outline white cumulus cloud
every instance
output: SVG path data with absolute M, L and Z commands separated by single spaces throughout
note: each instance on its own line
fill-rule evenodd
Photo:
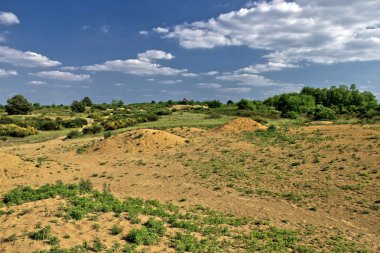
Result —
M 10 12 L 0 12 L 0 24 L 5 25 L 19 24 L 20 22 L 18 18 L 14 13 Z
M 37 53 L 28 51 L 26 52 L 4 46 L 0 46 L 0 62 L 7 63 L 8 63 L 15 66 L 30 67 L 51 67 L 61 65 L 61 63 L 60 62 L 51 60 L 47 57 Z
M 198 83 L 195 85 L 199 88 L 215 89 L 223 87 L 221 86 L 223 85 L 216 83 Z
M 342 62 L 365 61 L 380 60 L 380 0 L 359 1 L 355 0 L 296 0 L 292 2 L 285 0 L 251 2 L 246 7 L 236 11 L 229 12 L 208 20 L 182 24 L 170 28 L 168 32 L 162 31 L 165 38 L 177 39 L 182 47 L 189 48 L 211 48 L 223 46 L 247 46 L 251 48 L 267 51 L 268 64 L 253 66 L 250 72 L 255 73 L 274 70 L 279 70 L 294 66 L 303 61 L 314 63 L 327 64 Z
M 31 81 L 29 82 L 28 83 L 28 84 L 36 86 L 39 86 L 45 84 L 47 83 L 44 81 Z
M 169 60 L 175 57 L 171 54 L 163 51 L 157 50 L 150 50 L 139 54 L 137 59 L 115 60 L 107 61 L 101 64 L 97 64 L 83 67 L 81 68 L 88 71 L 109 71 L 120 72 L 128 74 L 147 76 L 154 75 L 173 76 L 189 72 L 185 69 L 177 69 L 163 66 L 155 62 L 155 60 Z
M 153 32 L 160 33 L 168 33 L 169 31 L 169 29 L 168 28 L 158 27 L 153 29 L 155 31 Z
M 53 79 L 57 80 L 68 81 L 84 81 L 90 79 L 90 75 L 82 74 L 74 74 L 69 72 L 55 71 L 41 71 L 43 72 L 31 73 L 28 74 L 41 78 Z
M 174 59 L 174 57 L 171 53 L 167 53 L 163 51 L 159 50 L 149 50 L 143 53 L 138 54 L 138 58 L 141 59 L 145 59 L 149 61 L 152 60 L 169 60 Z

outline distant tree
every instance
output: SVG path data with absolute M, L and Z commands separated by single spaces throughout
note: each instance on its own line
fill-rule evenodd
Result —
M 264 101 L 264 104 L 275 107 L 275 109 L 282 112 L 282 116 L 287 117 L 290 115 L 293 117 L 297 114 L 294 113 L 309 113 L 309 114 L 313 112 L 315 108 L 315 100 L 313 96 L 309 95 L 293 93 L 289 93 L 287 94 L 283 94 L 275 96 Z
M 92 100 L 87 96 L 83 98 L 81 102 L 85 104 L 85 106 L 91 107 L 93 104 Z
M 40 103 L 34 103 L 33 106 L 34 109 L 40 109 L 41 107 Z
M 116 99 L 112 100 L 111 105 L 113 109 L 122 108 L 124 107 L 124 101 L 122 100 L 114 100 Z
M 223 105 L 222 104 L 219 100 L 213 100 L 209 101 L 205 101 L 204 103 L 210 108 L 219 108 Z
M 253 110 L 254 108 L 252 103 L 246 99 L 241 99 L 240 101 L 236 103 L 237 106 L 239 110 Z
M 122 100 L 118 100 L 116 103 L 117 108 L 123 108 L 125 105 L 124 101 Z
M 228 106 L 234 105 L 234 102 L 232 100 L 228 100 L 226 104 Z
M 75 100 L 75 101 L 72 102 L 71 106 L 71 110 L 74 112 L 82 113 L 85 112 L 86 106 L 83 102 Z
M 349 88 L 344 85 L 337 86 L 333 86 L 329 88 L 318 88 L 306 87 L 301 90 L 301 95 L 310 95 L 314 97 L 317 105 L 319 104 L 332 109 L 339 114 L 349 113 L 353 113 L 353 112 L 362 114 L 370 110 L 375 110 L 377 106 L 377 102 L 376 97 L 372 93 L 367 91 L 361 92 L 358 90 L 355 84 L 352 84 Z
M 7 100 L 7 104 L 5 107 L 6 112 L 10 115 L 25 115 L 29 113 L 33 110 L 33 106 L 32 105 L 24 96 L 20 95 L 16 95 L 11 98 Z

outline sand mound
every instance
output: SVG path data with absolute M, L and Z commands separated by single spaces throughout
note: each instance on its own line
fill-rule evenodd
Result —
M 249 118 L 245 118 L 241 117 L 235 119 L 220 127 L 216 128 L 217 131 L 226 132 L 237 132 L 250 131 L 263 130 L 267 130 L 267 127 Z
M 184 145 L 186 140 L 186 139 L 181 137 L 164 131 L 148 129 L 141 129 L 123 133 L 115 136 L 111 138 L 104 140 L 94 147 L 93 151 L 108 152 L 114 152 L 118 150 L 125 152 L 132 152 L 136 151 L 141 152 L 157 150 L 162 150 L 170 148 L 179 145 Z

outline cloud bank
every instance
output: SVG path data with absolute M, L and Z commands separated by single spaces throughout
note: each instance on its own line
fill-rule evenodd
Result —
M 180 45 L 185 48 L 212 48 L 226 46 L 245 46 L 256 49 L 269 51 L 265 56 L 268 62 L 266 64 L 251 66 L 241 72 L 257 73 L 297 67 L 297 63 L 304 61 L 321 64 L 328 64 L 344 62 L 380 60 L 380 1 L 376 0 L 357 1 L 353 0 L 297 0 L 292 2 L 283 0 L 274 0 L 269 2 L 263 1 L 250 3 L 246 8 L 230 12 L 208 20 L 177 25 L 167 30 L 156 28 L 154 32 L 158 32 L 165 38 L 178 40 Z

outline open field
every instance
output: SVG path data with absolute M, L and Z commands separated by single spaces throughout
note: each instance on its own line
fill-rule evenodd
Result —
M 328 251 L 343 252 L 364 251 L 375 252 L 379 250 L 380 204 L 379 174 L 380 124 L 362 125 L 357 124 L 301 125 L 280 124 L 276 129 L 263 130 L 251 120 L 240 118 L 219 128 L 233 117 L 210 119 L 204 114 L 174 113 L 154 122 L 142 123 L 130 128 L 115 130 L 113 136 L 104 140 L 100 135 L 86 136 L 71 141 L 58 137 L 66 132 L 43 133 L 15 143 L 11 138 L 3 142 L 0 151 L 0 194 L 4 196 L 0 216 L 0 252 L 27 252 L 31 250 L 72 249 L 68 252 L 102 251 L 115 252 L 274 252 L 297 251 L 301 252 Z M 9 192 L 19 186 L 33 187 Z M 48 183 L 53 185 L 34 190 Z

